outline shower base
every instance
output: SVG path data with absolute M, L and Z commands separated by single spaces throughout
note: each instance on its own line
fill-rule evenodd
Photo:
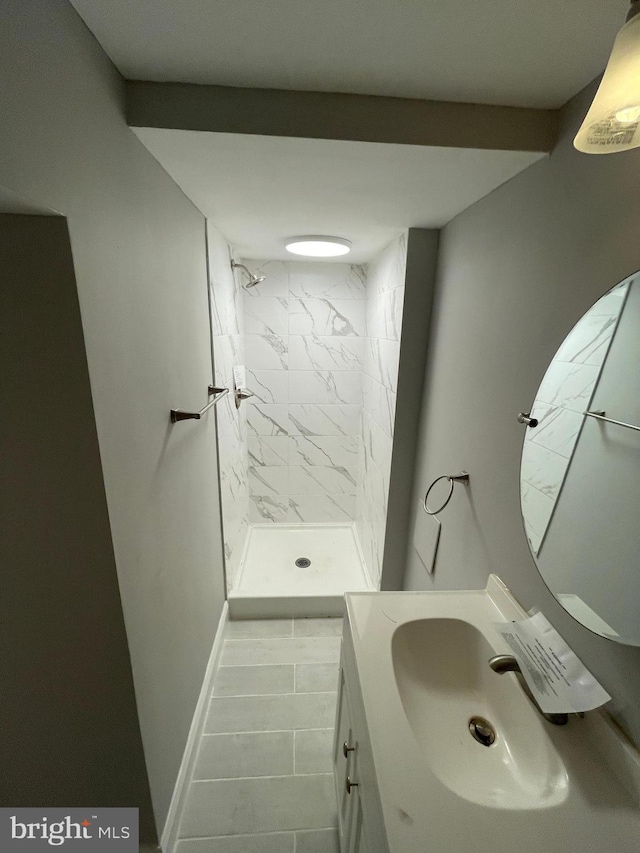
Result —
M 342 616 L 344 608 L 344 593 L 348 591 L 366 591 L 371 589 L 365 570 L 354 525 L 316 524 L 301 525 L 260 524 L 250 527 L 236 588 L 229 595 L 229 609 L 231 618 L 266 618 Z

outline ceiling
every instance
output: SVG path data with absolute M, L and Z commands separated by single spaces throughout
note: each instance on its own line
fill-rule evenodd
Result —
M 348 259 L 355 263 L 366 262 L 406 227 L 441 227 L 455 215 L 545 155 L 532 153 L 461 149 L 228 134 L 135 127 L 135 133 L 188 196 L 245 258 L 292 259 L 283 246 L 284 237 L 302 234 L 328 234 L 350 239 L 355 246 Z
M 603 70 L 615 34 L 624 22 L 628 0 L 519 0 L 325 0 L 246 0 L 70 0 L 124 76 L 129 79 L 205 83 L 233 86 L 331 91 L 537 107 L 559 107 Z

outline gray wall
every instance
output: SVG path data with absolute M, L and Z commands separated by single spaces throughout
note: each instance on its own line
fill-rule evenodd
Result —
M 143 839 L 153 838 L 154 826 L 109 525 L 67 222 L 63 217 L 2 214 L 0 218 L 0 318 L 1 383 L 4 412 L 0 422 L 0 477 L 1 481 L 0 540 L 3 544 L 0 678 L 4 699 L 0 704 L 1 806 L 18 806 L 88 804 L 140 807 Z
M 195 84 L 150 82 L 137 80 L 127 82 L 129 124 L 135 127 L 160 127 L 177 129 L 290 137 L 333 139 L 500 150 L 550 151 L 555 138 L 557 111 L 527 108 L 342 93 L 235 87 Z
M 541 581 L 526 545 L 519 509 L 519 462 L 524 428 L 516 423 L 516 412 L 528 409 L 547 366 L 565 335 L 584 311 L 610 287 L 640 267 L 640 150 L 600 158 L 577 153 L 571 142 L 595 90 L 592 85 L 563 110 L 560 143 L 549 159 L 540 161 L 455 218 L 442 232 L 432 337 L 424 393 L 413 505 L 415 518 L 419 500 L 434 477 L 465 468 L 472 475 L 468 491 L 458 485 L 453 500 L 441 516 L 442 530 L 435 576 L 427 576 L 414 549 L 410 545 L 404 586 L 408 589 L 482 588 L 490 571 L 499 574 L 526 608 L 538 605 L 613 696 L 615 714 L 640 742 L 640 651 L 594 636 L 564 613 Z
M 66 0 L 8 0 L 0 5 L 0 182 L 24 197 L 64 213 L 68 217 L 108 507 L 146 760 L 157 824 L 162 829 L 224 597 L 213 418 L 170 426 L 169 408 L 203 406 L 211 371 L 207 297 L 204 220 L 125 124 L 122 79 Z
M 396 410 L 393 430 L 394 438 L 389 481 L 388 506 L 386 519 L 381 589 L 396 590 L 402 587 L 402 573 L 411 539 L 412 498 L 415 467 L 415 456 L 420 427 L 420 417 L 423 387 L 416 379 L 424 370 L 430 337 L 431 313 L 436 280 L 439 234 L 437 230 L 411 228 L 408 232 L 400 353 L 398 370 Z

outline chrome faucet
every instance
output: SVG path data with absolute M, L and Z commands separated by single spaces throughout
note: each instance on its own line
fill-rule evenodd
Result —
M 499 674 L 503 674 L 509 672 L 514 672 L 523 690 L 541 715 L 549 722 L 555 725 L 566 725 L 568 722 L 568 713 L 547 713 L 542 710 L 537 702 L 524 678 L 520 667 L 515 657 L 511 655 L 501 654 L 490 658 L 489 665 L 493 671 Z

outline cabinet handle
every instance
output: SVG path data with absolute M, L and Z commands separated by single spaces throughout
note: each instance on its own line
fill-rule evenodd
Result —
M 352 751 L 355 751 L 355 747 L 349 747 L 347 741 L 345 741 L 342 748 L 343 754 L 346 759 L 348 757 L 348 753 Z
M 359 783 L 352 782 L 348 776 L 347 775 L 345 785 L 347 793 L 348 794 L 350 794 L 353 787 L 358 787 Z

